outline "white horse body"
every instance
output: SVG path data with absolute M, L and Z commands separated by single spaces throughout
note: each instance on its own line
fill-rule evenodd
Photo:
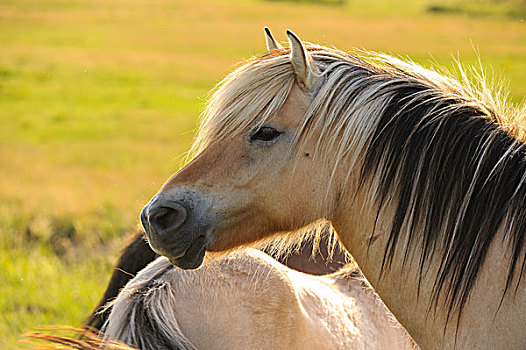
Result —
M 203 268 L 196 270 L 183 270 L 173 267 L 166 258 L 160 258 L 151 264 L 126 286 L 113 304 L 112 311 L 104 330 L 106 337 L 120 340 L 143 349 L 163 347 L 185 349 L 408 349 L 414 348 L 413 342 L 372 290 L 360 278 L 350 277 L 350 271 L 339 272 L 326 276 L 314 276 L 291 270 L 260 251 L 249 249 L 226 257 L 210 260 Z M 171 338 L 169 345 L 162 343 L 163 334 Z M 142 316 L 144 309 L 148 314 L 147 318 Z

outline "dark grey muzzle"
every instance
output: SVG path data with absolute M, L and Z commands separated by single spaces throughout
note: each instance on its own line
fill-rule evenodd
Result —
M 169 258 L 174 265 L 186 269 L 196 268 L 200 266 L 210 242 L 210 230 L 213 220 L 212 216 L 208 211 L 209 207 L 199 194 L 193 191 L 186 190 L 184 191 L 174 191 L 156 195 L 143 209 L 141 213 L 141 221 L 150 245 L 154 251 Z

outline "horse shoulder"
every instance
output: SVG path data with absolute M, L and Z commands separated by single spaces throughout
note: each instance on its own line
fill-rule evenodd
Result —
M 188 278 L 189 272 L 193 278 L 182 279 L 173 286 L 178 299 L 177 313 L 182 331 L 199 348 L 230 349 L 302 349 L 296 344 L 305 335 L 299 333 L 298 323 L 301 316 L 295 291 L 286 272 L 289 269 L 260 251 L 250 249 L 206 262 L 206 267 L 193 271 L 177 271 Z

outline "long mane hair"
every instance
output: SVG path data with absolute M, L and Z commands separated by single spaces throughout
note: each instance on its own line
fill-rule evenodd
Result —
M 324 157 L 333 162 L 334 174 L 339 167 L 358 168 L 360 172 L 359 186 L 368 190 L 366 208 L 375 208 L 379 217 L 386 207 L 394 205 L 395 209 L 381 271 L 389 268 L 396 251 L 402 253 L 404 264 L 410 259 L 419 259 L 421 277 L 430 258 L 438 256 L 441 260 L 434 286 L 432 303 L 436 307 L 441 295 L 448 309 L 448 320 L 453 310 L 458 310 L 458 319 L 489 248 L 499 230 L 503 230 L 510 249 L 509 271 L 503 298 L 514 282 L 518 289 L 525 267 L 526 195 L 526 153 L 523 130 L 518 124 L 526 109 L 513 107 L 502 96 L 494 97 L 487 88 L 483 74 L 474 74 L 474 83 L 460 67 L 460 82 L 448 74 L 422 68 L 418 64 L 364 51 L 353 55 L 317 45 L 308 45 L 307 50 L 321 73 L 321 82 L 313 92 L 313 102 L 301 122 L 294 147 L 298 147 L 317 130 L 319 135 L 313 157 Z M 293 86 L 296 77 L 289 59 L 289 49 L 277 49 L 263 56 L 249 60 L 225 78 L 211 94 L 193 150 L 198 153 L 215 140 L 230 137 L 266 121 L 283 105 Z M 331 186 L 332 178 L 327 180 L 327 187 Z
M 176 268 L 165 260 L 157 260 L 151 265 L 157 265 L 154 273 L 137 280 L 133 283 L 129 283 L 119 294 L 125 296 L 124 301 L 118 298 L 106 307 L 111 309 L 111 314 L 101 329 L 102 333 L 107 340 L 118 339 L 139 349 L 162 349 L 195 350 L 196 348 L 184 335 L 179 325 L 176 312 L 174 292 L 170 284 L 165 281 L 164 275 Z

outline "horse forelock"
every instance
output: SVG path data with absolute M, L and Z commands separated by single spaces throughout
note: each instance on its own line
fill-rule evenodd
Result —
M 322 81 L 312 95 L 312 103 L 301 121 L 294 145 L 299 147 L 315 130 L 319 136 L 312 156 L 330 158 L 334 171 L 326 186 L 328 192 L 339 168 L 360 169 L 360 185 L 368 187 L 368 201 L 363 207 L 378 208 L 378 216 L 384 207 L 395 205 L 395 214 L 384 259 L 384 267 L 388 268 L 396 250 L 403 253 L 405 262 L 419 250 L 421 274 L 430 257 L 437 255 L 442 258 L 434 289 L 435 306 L 443 293 L 450 312 L 457 308 L 459 317 L 485 257 L 485 253 L 499 229 L 504 229 L 512 251 L 506 292 L 514 279 L 518 288 L 526 262 L 524 255 L 526 215 L 523 205 L 526 195 L 526 150 L 524 146 L 524 130 L 519 123 L 526 109 L 512 107 L 502 93 L 494 96 L 488 86 L 483 72 L 467 72 L 459 65 L 459 81 L 446 72 L 429 70 L 414 63 L 379 54 L 364 52 L 352 55 L 334 49 L 310 45 L 307 50 L 322 73 Z M 225 78 L 214 91 L 204 114 L 199 134 L 193 149 L 198 152 L 216 139 L 243 132 L 256 123 L 262 123 L 279 110 L 289 95 L 295 79 L 287 48 L 259 58 L 252 59 Z M 398 244 L 403 233 L 405 246 Z M 514 277 L 515 269 L 520 269 L 520 276 Z M 417 231 L 421 233 L 418 237 L 410 233 Z
M 262 124 L 281 108 L 292 88 L 294 81 L 294 73 L 286 55 L 279 54 L 280 50 L 276 50 L 273 54 L 258 58 L 253 58 L 232 72 L 213 89 L 208 99 L 208 103 L 201 116 L 201 122 L 197 137 L 192 147 L 191 156 L 195 156 L 212 142 L 227 137 L 232 137 L 258 124 Z

